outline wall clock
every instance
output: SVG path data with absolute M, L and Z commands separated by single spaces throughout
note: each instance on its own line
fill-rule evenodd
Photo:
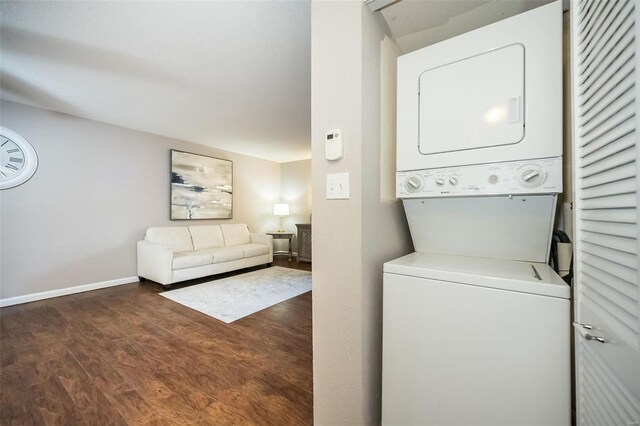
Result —
M 30 179 L 34 174 L 38 165 L 38 160 L 36 152 L 32 145 L 26 139 L 14 132 L 4 127 L 0 126 L 0 190 L 16 187 Z

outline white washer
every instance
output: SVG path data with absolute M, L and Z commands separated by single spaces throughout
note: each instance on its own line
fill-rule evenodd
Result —
M 570 328 L 569 307 L 570 289 L 546 264 L 421 253 L 414 253 L 384 264 L 384 268 L 382 425 L 509 425 L 570 425 L 570 357 L 569 348 Z

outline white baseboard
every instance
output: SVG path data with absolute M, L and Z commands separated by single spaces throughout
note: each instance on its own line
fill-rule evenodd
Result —
M 139 282 L 138 276 L 130 277 L 82 285 L 60 289 L 30 294 L 8 298 L 0 299 L 0 307 L 4 307 L 31 302 L 46 299 L 95 290 L 115 286 L 137 282 Z

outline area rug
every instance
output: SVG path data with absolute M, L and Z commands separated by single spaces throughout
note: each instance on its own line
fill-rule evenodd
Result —
M 275 266 L 268 268 L 192 286 L 160 293 L 164 297 L 220 320 L 226 323 L 230 323 L 244 317 L 309 291 L 312 287 L 311 272 Z

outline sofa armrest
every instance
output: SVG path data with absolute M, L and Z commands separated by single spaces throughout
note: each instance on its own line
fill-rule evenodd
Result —
M 272 246 L 273 244 L 273 237 L 270 235 L 254 233 L 250 233 L 251 238 L 251 242 L 254 243 L 258 243 L 270 245 Z
M 172 276 L 173 250 L 168 246 L 143 240 L 137 242 L 137 266 L 138 276 L 163 284 L 171 284 Z
M 251 239 L 251 243 L 266 244 L 269 248 L 269 262 L 273 262 L 273 237 L 270 235 L 254 233 L 250 233 Z

